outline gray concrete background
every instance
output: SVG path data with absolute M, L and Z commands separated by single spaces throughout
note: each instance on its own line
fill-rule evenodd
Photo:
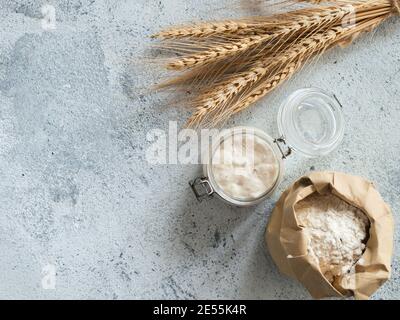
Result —
M 329 52 L 295 78 L 257 105 L 237 116 L 229 123 L 260 127 L 272 135 L 277 135 L 276 115 L 280 102 L 296 88 L 315 85 L 335 92 L 343 104 L 347 127 L 344 142 L 330 157 L 307 160 L 296 154 L 287 161 L 284 181 L 273 197 L 255 208 L 237 209 L 225 205 L 216 199 L 198 205 L 188 188 L 187 181 L 201 172 L 199 166 L 168 165 L 151 166 L 144 159 L 147 131 L 154 128 L 167 129 L 169 120 L 185 121 L 188 112 L 163 106 L 165 100 L 160 96 L 142 94 L 147 86 L 159 79 L 159 74 L 148 68 L 135 68 L 149 42 L 147 36 L 167 25 L 195 19 L 229 16 L 229 11 L 220 9 L 231 1 L 159 0 L 68 0 L 51 1 L 35 0 L 0 0 L 0 298 L 102 298 L 111 299 L 134 298 L 194 298 L 309 299 L 309 295 L 299 284 L 280 275 L 263 247 L 263 232 L 271 210 L 280 193 L 298 177 L 310 170 L 338 170 L 363 176 L 373 181 L 392 208 L 398 227 L 400 204 L 400 169 L 399 162 L 400 136 L 400 19 L 392 18 L 372 34 L 365 36 L 348 48 Z M 375 299 L 400 298 L 399 232 L 396 232 L 392 279 L 374 295 Z M 41 26 L 41 8 L 46 2 L 56 7 L 56 30 L 44 31 Z M 56 290 L 46 290 L 42 288 L 43 272 L 49 265 L 56 267 Z

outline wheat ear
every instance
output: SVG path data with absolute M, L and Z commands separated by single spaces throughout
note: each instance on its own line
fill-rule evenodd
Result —
M 250 90 L 253 85 L 265 77 L 269 77 L 266 83 L 276 81 L 276 78 L 283 79 L 282 75 L 287 73 L 285 65 L 291 65 L 290 69 L 295 68 L 290 64 L 295 61 L 296 70 L 301 62 L 312 54 L 337 41 L 340 35 L 344 33 L 346 29 L 341 27 L 336 27 L 326 32 L 320 32 L 308 38 L 301 39 L 300 41 L 278 56 L 268 57 L 262 61 L 258 62 L 254 67 L 234 77 L 230 80 L 220 84 L 213 90 L 208 91 L 202 94 L 199 99 L 195 101 L 198 105 L 194 114 L 190 120 L 189 118 L 189 123 L 203 123 L 206 113 L 211 114 L 220 118 L 232 109 L 231 98 L 246 90 Z M 220 121 L 218 119 L 214 124 Z
M 314 8 L 305 8 L 283 13 L 279 13 L 271 16 L 245 18 L 234 20 L 229 20 L 218 22 L 211 22 L 195 23 L 191 25 L 176 26 L 159 32 L 151 36 L 152 38 L 156 38 L 164 40 L 172 39 L 193 38 L 207 38 L 212 36 L 225 35 L 249 35 L 267 32 L 271 27 L 288 21 L 288 17 L 297 17 L 299 22 L 307 13 L 311 16 L 318 13 L 321 8 L 316 7 Z M 337 6 L 333 7 L 324 6 L 323 10 L 339 8 Z
M 294 10 L 281 14 L 247 20 L 206 23 L 187 27 L 175 28 L 160 33 L 156 36 L 167 40 L 165 48 L 181 56 L 170 61 L 169 68 L 175 70 L 189 70 L 180 77 L 174 79 L 167 84 L 177 85 L 183 88 L 186 84 L 192 91 L 199 89 L 193 87 L 193 83 L 200 88 L 198 98 L 193 101 L 194 113 L 188 121 L 188 126 L 213 125 L 223 122 L 233 114 L 245 109 L 274 89 L 302 68 L 310 59 L 335 46 L 348 44 L 362 32 L 370 31 L 391 15 L 400 13 L 400 0 L 331 0 L 329 4 L 336 3 L 335 10 L 331 5 L 315 6 L 305 10 Z M 341 21 L 346 15 L 340 17 L 337 11 L 345 10 L 349 4 L 354 7 L 348 21 Z M 301 2 L 315 3 L 319 0 L 295 0 Z M 345 22 L 352 23 L 348 27 L 344 27 Z M 322 19 L 325 8 L 327 17 Z
M 271 86 L 270 80 L 262 83 L 250 93 L 246 96 L 239 100 L 232 108 L 232 115 L 243 110 L 263 97 L 267 94 L 274 89 L 285 80 L 289 79 L 287 76 L 282 79 L 275 76 L 272 82 L 276 84 Z M 386 18 L 382 18 L 377 18 L 359 26 L 353 30 L 348 28 L 343 28 L 337 27 L 335 32 L 336 34 L 335 36 L 331 31 L 329 36 L 327 36 L 326 39 L 321 39 L 321 45 L 327 48 L 320 48 L 313 51 L 318 52 L 323 49 L 323 51 L 332 47 L 336 44 L 340 43 L 343 38 L 349 37 L 353 34 L 357 34 L 361 31 L 376 27 L 379 24 Z M 288 74 L 292 75 L 303 65 L 300 63 L 293 67 L 293 72 Z
M 152 36 L 153 38 L 170 39 L 175 39 L 187 37 L 208 37 L 217 34 L 235 33 L 240 30 L 244 30 L 248 28 L 253 26 L 253 24 L 240 21 L 232 21 L 213 22 L 209 22 L 205 23 L 197 24 L 190 26 L 174 27 L 158 33 Z
M 299 15 L 296 17 L 300 20 L 294 20 L 287 24 L 282 23 L 273 30 L 273 32 L 266 34 L 246 37 L 220 46 L 216 46 L 211 49 L 195 54 L 175 59 L 167 64 L 168 69 L 177 71 L 198 66 L 207 64 L 216 60 L 223 59 L 244 53 L 249 50 L 257 48 L 259 50 L 258 54 L 262 53 L 264 47 L 273 41 L 278 39 L 283 41 L 293 35 L 305 30 L 311 30 L 314 28 L 328 27 L 337 22 L 343 19 L 343 17 L 351 12 L 351 8 L 347 6 L 337 8 L 330 7 L 323 10 L 310 16 Z
M 265 95 L 277 87 L 282 83 L 293 75 L 300 66 L 294 63 L 290 63 L 290 64 L 270 78 L 264 82 L 264 87 L 257 93 L 260 97 Z M 187 126 L 192 127 L 197 127 L 201 124 L 208 126 L 213 126 L 221 123 L 227 119 L 223 112 L 215 116 L 211 120 L 207 121 L 207 119 L 211 117 L 209 111 L 205 108 L 201 108 L 196 111 L 190 118 L 187 123 Z M 233 114 L 242 110 L 238 108 L 237 110 L 235 109 L 229 113 Z M 253 95 L 253 99 L 256 101 L 255 95 Z M 248 99 L 248 103 L 251 104 L 250 99 Z

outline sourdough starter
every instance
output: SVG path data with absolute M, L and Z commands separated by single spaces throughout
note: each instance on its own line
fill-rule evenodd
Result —
M 212 173 L 217 184 L 222 190 L 226 194 L 235 199 L 246 200 L 255 200 L 263 196 L 273 188 L 278 178 L 279 170 L 279 163 L 271 147 L 267 142 L 253 134 L 244 134 L 236 134 L 225 138 L 214 153 L 212 160 Z

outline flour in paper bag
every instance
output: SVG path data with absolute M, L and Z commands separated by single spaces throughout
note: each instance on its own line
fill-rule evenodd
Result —
M 350 277 L 355 271 L 355 266 L 363 254 L 368 236 L 369 221 L 366 215 L 359 209 L 348 204 L 339 198 L 333 195 L 323 195 L 313 194 L 296 204 L 295 210 L 299 225 L 304 227 L 304 231 L 308 241 L 308 253 L 315 264 L 318 265 L 321 271 L 328 281 L 334 284 L 343 281 L 349 281 Z

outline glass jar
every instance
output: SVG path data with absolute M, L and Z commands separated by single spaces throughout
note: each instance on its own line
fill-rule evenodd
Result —
M 289 156 L 293 151 L 299 152 L 307 157 L 316 157 L 326 155 L 333 151 L 342 141 L 344 134 L 344 119 L 341 110 L 341 105 L 335 95 L 327 93 L 317 88 L 304 88 L 296 91 L 289 96 L 280 107 L 277 120 L 280 138 L 273 138 L 263 131 L 259 129 L 248 127 L 236 127 L 225 130 L 219 135 L 212 147 L 203 166 L 203 175 L 189 182 L 196 197 L 199 201 L 215 195 L 224 201 L 232 205 L 243 207 L 251 206 L 259 203 L 271 195 L 280 183 L 283 176 L 284 169 L 283 160 Z M 217 158 L 216 151 L 220 153 L 226 140 L 233 141 L 239 136 L 249 138 L 249 141 L 258 141 L 258 145 L 263 149 L 265 154 L 269 160 L 266 164 L 271 172 L 268 176 L 268 183 L 262 184 L 262 188 L 252 196 L 237 196 L 216 178 L 215 172 L 218 165 L 214 163 Z M 270 151 L 271 155 L 267 155 Z

